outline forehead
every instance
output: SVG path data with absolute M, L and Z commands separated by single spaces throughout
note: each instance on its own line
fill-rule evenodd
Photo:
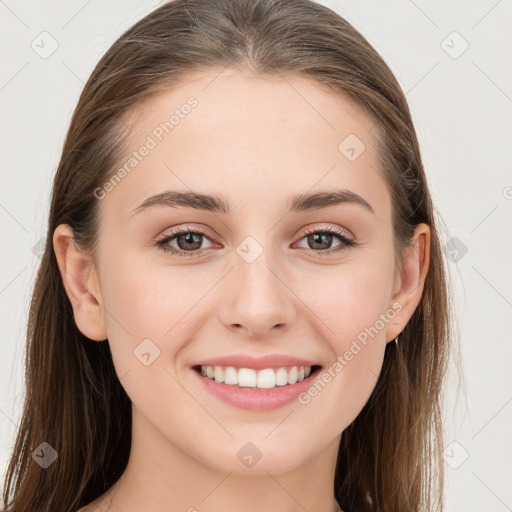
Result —
M 337 94 L 308 78 L 295 76 L 257 77 L 250 73 L 228 69 L 218 69 L 210 71 L 190 73 L 175 84 L 142 102 L 124 120 L 130 128 L 126 153 L 117 168 L 125 166 L 127 176 L 108 196 L 108 202 L 127 214 L 149 195 L 169 189 L 190 190 L 207 193 L 222 191 L 225 196 L 233 196 L 233 201 L 246 204 L 255 198 L 272 200 L 295 193 L 303 193 L 316 187 L 349 188 L 374 203 L 382 202 L 382 194 L 386 187 L 381 175 L 376 152 L 377 128 L 371 118 L 345 95 Z

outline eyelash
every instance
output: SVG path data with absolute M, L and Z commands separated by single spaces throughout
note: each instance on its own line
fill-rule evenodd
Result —
M 172 240 L 182 234 L 198 234 L 210 239 L 210 236 L 204 231 L 199 228 L 190 229 L 186 228 L 175 229 L 177 230 L 157 241 L 156 245 L 165 252 L 167 252 L 180 257 L 187 257 L 191 258 L 196 257 L 200 257 L 206 249 L 191 251 L 178 250 L 167 245 Z M 318 229 L 320 228 L 308 228 L 300 240 L 312 234 L 328 234 L 335 235 L 343 244 L 334 249 L 320 250 L 309 249 L 309 251 L 322 256 L 329 255 L 336 252 L 340 252 L 348 248 L 358 245 L 357 241 L 347 238 L 346 235 L 341 230 L 335 227 Z

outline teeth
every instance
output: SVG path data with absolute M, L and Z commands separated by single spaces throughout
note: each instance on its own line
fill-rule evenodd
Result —
M 276 376 L 274 370 L 270 368 L 271 369 L 266 369 L 258 371 L 257 380 L 257 388 L 274 388 L 276 385 Z
M 225 369 L 224 376 L 224 380 L 225 384 L 234 385 L 238 385 L 238 371 L 233 367 L 226 367 Z
M 214 377 L 216 382 L 224 382 L 225 378 L 223 369 L 221 367 L 217 366 L 215 366 L 214 369 Z M 208 368 L 207 370 L 207 375 L 208 373 Z
M 241 387 L 257 387 L 257 375 L 255 370 L 246 368 L 241 368 L 238 372 L 238 385 Z
M 296 366 L 294 367 L 292 367 L 288 374 L 288 384 L 292 385 L 298 382 L 298 370 Z
M 311 366 L 298 366 L 274 368 L 268 368 L 260 370 L 256 370 L 248 368 L 237 368 L 230 366 L 225 367 L 221 366 L 207 366 L 201 365 L 201 374 L 206 377 L 217 382 L 240 387 L 249 387 L 263 389 L 270 389 L 279 386 L 292 385 L 302 381 L 311 374 Z
M 279 368 L 275 375 L 275 382 L 277 386 L 283 386 L 288 384 L 288 373 L 286 369 L 287 368 Z

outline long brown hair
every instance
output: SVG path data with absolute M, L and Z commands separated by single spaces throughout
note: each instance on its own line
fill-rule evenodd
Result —
M 72 512 L 98 498 L 117 481 L 128 463 L 131 438 L 131 403 L 115 372 L 108 343 L 92 342 L 78 330 L 62 281 L 52 243 L 53 232 L 60 223 L 72 226 L 78 247 L 94 253 L 98 230 L 98 202 L 93 192 L 112 176 L 126 141 L 125 116 L 142 101 L 186 77 L 187 72 L 223 67 L 250 70 L 260 76 L 303 76 L 348 97 L 372 116 L 380 139 L 379 158 L 392 198 L 394 247 L 399 260 L 417 224 L 426 223 L 431 229 L 430 264 L 421 301 L 401 335 L 398 345 L 387 343 L 382 371 L 372 395 L 357 418 L 341 435 L 335 478 L 335 495 L 343 509 L 353 510 L 366 504 L 368 510 L 401 512 L 441 510 L 443 498 L 442 429 L 442 389 L 452 344 L 449 285 L 433 206 L 408 105 L 399 84 L 379 54 L 356 29 L 332 10 L 308 0 L 175 0 L 161 6 L 123 33 L 100 60 L 85 86 L 71 120 L 53 186 L 46 244 L 34 288 L 28 320 L 25 373 L 26 391 L 21 423 L 6 475 L 3 498 L 9 512 Z M 36 463 L 32 453 L 45 441 L 57 452 L 58 461 L 45 469 Z

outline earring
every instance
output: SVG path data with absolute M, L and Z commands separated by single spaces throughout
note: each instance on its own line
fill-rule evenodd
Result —
M 394 340 L 395 344 L 398 345 L 399 336 L 398 334 Z

